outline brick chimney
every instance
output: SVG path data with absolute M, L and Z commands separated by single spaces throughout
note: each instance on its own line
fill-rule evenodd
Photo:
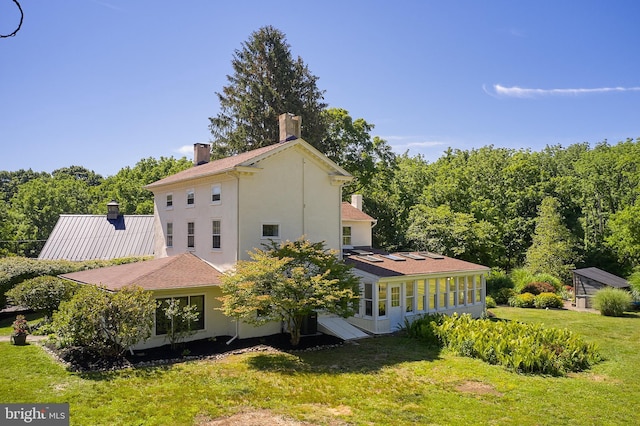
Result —
M 301 126 L 302 118 L 289 113 L 284 113 L 279 116 L 279 124 L 280 134 L 279 141 L 284 142 L 301 138 Z
M 211 153 L 209 144 L 201 143 L 194 143 L 194 156 L 193 161 L 195 166 L 208 163 L 210 159 Z

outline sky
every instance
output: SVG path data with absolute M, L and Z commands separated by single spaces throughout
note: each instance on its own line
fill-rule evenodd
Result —
M 192 157 L 194 143 L 210 142 L 209 119 L 220 111 L 217 95 L 226 84 L 234 53 L 258 29 L 269 24 L 284 32 L 294 57 L 300 56 L 315 76 L 329 106 L 346 109 L 354 119 L 362 118 L 375 126 L 371 134 L 387 140 L 397 154 L 422 155 L 429 163 L 437 160 L 448 148 L 464 150 L 490 146 L 539 151 L 549 144 L 566 146 L 576 143 L 617 142 L 640 136 L 640 2 L 634 0 L 598 1 L 582 0 L 392 1 L 370 0 L 277 1 L 149 0 L 18 0 L 24 14 L 22 25 L 14 37 L 0 38 L 0 170 L 29 169 L 48 172 L 77 164 L 107 177 L 148 157 Z M 11 34 L 20 22 L 20 11 L 13 0 L 0 0 L 0 34 Z

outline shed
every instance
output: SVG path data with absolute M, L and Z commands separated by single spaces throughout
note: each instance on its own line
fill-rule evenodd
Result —
M 574 294 L 576 299 L 576 306 L 579 308 L 592 308 L 592 299 L 596 292 L 601 289 L 606 287 L 610 287 L 629 290 L 630 286 L 627 280 L 595 267 L 577 269 L 572 271 L 573 279 Z

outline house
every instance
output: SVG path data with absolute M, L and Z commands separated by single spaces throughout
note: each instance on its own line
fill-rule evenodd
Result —
M 84 215 L 64 214 L 60 216 L 56 224 L 39 255 L 37 259 L 46 260 L 57 260 L 61 259 L 73 261 L 96 260 L 105 260 L 125 257 L 154 256 L 153 232 L 154 222 L 154 215 L 122 215 L 119 211 L 119 206 L 117 202 L 113 201 L 107 205 L 108 210 L 107 215 Z
M 592 298 L 598 290 L 607 287 L 622 289 L 629 289 L 630 285 L 628 281 L 622 278 L 597 268 L 593 267 L 577 269 L 572 271 L 572 277 L 576 307 L 581 308 L 592 308 Z
M 319 314 L 318 330 L 345 338 L 363 337 L 370 333 L 389 333 L 422 314 L 434 312 L 448 313 L 467 312 L 479 317 L 484 308 L 486 267 L 430 253 L 404 253 L 388 254 L 372 249 L 372 230 L 377 220 L 363 212 L 362 196 L 352 196 L 351 203 L 342 202 L 342 186 L 354 179 L 350 174 L 300 138 L 300 119 L 284 113 L 280 118 L 281 142 L 215 161 L 209 161 L 210 153 L 208 144 L 195 144 L 194 149 L 194 167 L 145 186 L 154 194 L 154 229 L 153 233 L 155 260 L 140 263 L 66 274 L 62 276 L 80 283 L 101 284 L 114 291 L 128 284 L 138 284 L 153 292 L 156 298 L 179 298 L 186 304 L 196 305 L 202 316 L 192 340 L 224 335 L 239 338 L 258 337 L 282 332 L 282 324 L 276 323 L 255 327 L 224 316 L 215 308 L 220 307 L 220 276 L 233 268 L 237 261 L 249 259 L 249 252 L 271 241 L 296 240 L 302 236 L 311 241 L 323 241 L 354 267 L 354 273 L 362 279 L 362 298 L 358 314 L 348 320 Z M 136 348 L 152 347 L 166 343 L 164 330 L 156 325 L 153 332 L 154 337 Z

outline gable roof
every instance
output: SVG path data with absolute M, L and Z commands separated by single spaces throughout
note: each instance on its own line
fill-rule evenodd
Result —
M 574 274 L 579 275 L 606 285 L 617 288 L 627 288 L 631 286 L 628 281 L 622 278 L 617 276 L 595 267 L 590 267 L 588 268 L 577 269 L 572 271 Z
M 335 174 L 350 177 L 350 174 L 308 143 L 302 139 L 299 138 L 294 140 L 277 143 L 221 159 L 213 161 L 190 168 L 152 183 L 145 186 L 146 189 L 152 190 L 156 188 L 176 183 L 219 174 L 232 171 L 240 167 L 251 167 L 263 159 L 295 146 L 300 146 L 330 168 L 334 170 Z
M 137 285 L 146 290 L 155 290 L 189 288 L 220 285 L 222 273 L 207 262 L 191 253 L 183 253 L 174 256 L 139 262 L 76 272 L 60 275 L 60 277 L 80 283 L 85 284 L 104 285 L 108 290 L 116 291 L 128 285 Z
M 108 220 L 105 215 L 61 215 L 38 257 L 40 259 L 52 260 L 61 259 L 76 261 L 99 259 L 110 259 L 134 256 L 151 256 L 154 252 L 154 217 L 150 215 L 121 215 L 116 219 Z
M 351 204 L 347 202 L 342 202 L 341 207 L 341 216 L 342 220 L 355 221 L 361 221 L 376 222 L 376 220 L 367 214 L 355 207 Z
M 402 253 L 391 253 L 391 256 L 403 260 L 394 260 L 384 256 L 389 254 L 378 251 L 370 251 L 371 255 L 378 260 L 374 261 L 367 260 L 366 256 L 360 255 L 354 252 L 344 256 L 345 262 L 352 265 L 357 269 L 379 277 L 389 277 L 422 275 L 463 272 L 476 272 L 481 273 L 490 271 L 488 267 L 457 259 L 452 258 L 445 256 L 422 252 Z M 420 259 L 415 259 L 407 256 L 419 257 Z

